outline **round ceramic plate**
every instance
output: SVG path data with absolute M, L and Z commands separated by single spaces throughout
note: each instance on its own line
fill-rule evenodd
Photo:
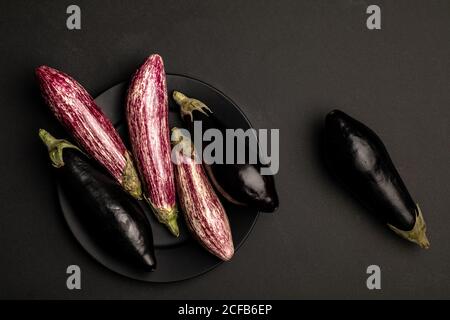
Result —
M 140 203 L 147 215 L 152 226 L 157 264 L 157 269 L 152 272 L 140 272 L 102 251 L 96 244 L 80 223 L 71 201 L 75 201 L 58 185 L 58 194 L 62 210 L 69 227 L 76 238 L 88 253 L 106 267 L 122 275 L 139 280 L 151 282 L 170 282 L 183 280 L 195 277 L 209 271 L 220 264 L 220 260 L 208 252 L 190 236 L 184 221 L 182 211 L 179 216 L 180 235 L 177 239 L 169 233 L 165 227 L 158 222 L 148 206 L 142 200 Z M 169 93 L 169 118 L 170 126 L 183 127 L 177 106 L 171 97 L 172 90 L 178 90 L 192 97 L 198 98 L 207 104 L 219 119 L 229 128 L 241 128 L 245 130 L 251 128 L 249 121 L 238 107 L 222 93 L 208 84 L 192 78 L 180 75 L 167 74 L 167 85 Z M 95 100 L 109 118 L 115 125 L 125 142 L 129 146 L 124 117 L 125 106 L 124 101 L 128 84 L 124 82 L 113 87 L 98 96 Z M 243 243 L 255 224 L 258 214 L 256 210 L 232 205 L 222 199 L 225 208 L 230 222 L 235 248 L 238 249 Z

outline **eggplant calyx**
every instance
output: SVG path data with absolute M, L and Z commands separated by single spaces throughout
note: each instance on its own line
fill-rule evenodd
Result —
M 124 189 L 131 195 L 138 200 L 142 200 L 142 190 L 140 181 L 132 160 L 127 150 L 125 153 L 126 164 L 122 175 L 122 179 L 121 183 Z
M 177 222 L 177 209 L 175 206 L 174 208 L 170 210 L 175 212 L 175 214 L 172 214 L 171 218 L 167 219 L 164 223 L 172 234 L 176 237 L 179 237 L 180 231 L 179 233 L 179 228 Z
M 191 139 L 182 132 L 182 129 L 176 128 L 178 127 L 173 127 L 171 130 L 172 134 L 171 138 L 173 146 L 178 146 L 178 150 L 182 152 L 184 156 L 187 156 L 195 160 L 196 158 L 196 154 L 195 147 Z
M 152 210 L 160 223 L 164 224 L 175 237 L 179 237 L 179 228 L 177 222 L 178 214 L 178 210 L 176 205 L 170 208 L 157 208 L 144 194 L 144 198 L 150 205 Z
M 63 139 L 57 139 L 50 134 L 50 133 L 43 129 L 39 129 L 39 136 L 43 142 L 47 147 L 51 161 L 53 166 L 57 168 L 64 166 L 63 153 L 64 148 L 72 148 L 82 152 L 80 149 L 68 141 Z
M 407 240 L 417 244 L 422 248 L 427 249 L 430 247 L 430 243 L 426 235 L 426 225 L 420 208 L 418 204 L 416 204 L 416 221 L 412 229 L 408 231 L 401 230 L 389 224 L 388 225 L 393 231 L 399 235 Z
M 173 94 L 173 98 L 178 105 L 180 106 L 180 110 L 181 116 L 183 119 L 187 116 L 189 116 L 192 122 L 193 120 L 193 111 L 198 111 L 202 113 L 207 116 L 209 116 L 205 109 L 211 113 L 213 113 L 209 107 L 202 102 L 196 99 L 187 97 L 187 96 L 182 93 L 178 91 L 174 91 Z

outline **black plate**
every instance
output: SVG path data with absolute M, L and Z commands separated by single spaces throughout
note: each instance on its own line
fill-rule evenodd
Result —
M 170 282 L 183 280 L 195 277 L 209 271 L 221 263 L 219 259 L 209 253 L 204 249 L 190 236 L 181 213 L 179 218 L 180 236 L 176 238 L 169 234 L 166 228 L 158 222 L 147 205 L 141 201 L 141 206 L 145 209 L 153 230 L 158 267 L 156 271 L 148 273 L 140 272 L 130 268 L 121 261 L 114 259 L 99 248 L 80 225 L 77 215 L 63 189 L 58 185 L 58 193 L 63 214 L 73 234 L 87 252 L 103 265 L 112 270 L 127 277 L 150 282 Z M 178 108 L 170 96 L 172 90 L 178 90 L 190 96 L 198 98 L 206 103 L 223 123 L 229 128 L 238 128 L 247 129 L 251 128 L 249 121 L 238 107 L 222 93 L 208 84 L 186 76 L 167 74 L 167 83 L 169 94 L 169 121 L 171 126 L 183 127 L 178 112 Z M 126 144 L 128 144 L 124 120 L 124 99 L 128 83 L 123 82 L 105 91 L 96 98 L 97 103 L 114 124 L 123 137 Z M 230 221 L 235 248 L 239 248 L 245 240 L 255 224 L 258 214 L 256 210 L 234 206 L 222 200 Z

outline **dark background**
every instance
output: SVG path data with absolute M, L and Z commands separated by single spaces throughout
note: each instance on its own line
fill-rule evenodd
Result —
M 440 1 L 343 1 L 83 1 L 0 1 L 0 109 L 0 144 L 2 157 L 0 167 L 0 298 L 137 298 L 141 299 L 244 298 L 450 298 L 450 173 L 450 74 L 450 1 Z M 281 165 L 277 180 L 281 206 L 277 213 L 261 216 L 252 233 L 232 261 L 198 278 L 180 283 L 157 285 L 130 280 L 110 272 L 95 261 L 78 245 L 66 226 L 59 209 L 54 184 L 45 150 L 38 140 L 37 129 L 43 127 L 58 131 L 57 125 L 40 98 L 32 69 L 44 63 L 74 75 L 94 96 L 126 78 L 154 51 L 164 56 L 167 72 L 186 74 L 202 80 L 225 92 L 244 110 L 256 128 L 280 128 Z M 404 241 L 373 219 L 371 215 L 336 185 L 322 168 L 317 153 L 318 135 L 324 115 L 336 105 L 376 130 L 385 142 L 412 195 L 420 204 L 428 225 L 432 247 L 427 252 Z M 66 7 L 74 2 L 82 9 L 82 31 L 66 30 Z M 376 3 L 382 7 L 382 31 L 366 30 L 366 7 Z M 382 268 L 382 291 L 369 291 L 366 287 L 366 267 L 373 263 Z M 66 266 L 76 264 L 82 268 L 82 291 L 66 290 Z

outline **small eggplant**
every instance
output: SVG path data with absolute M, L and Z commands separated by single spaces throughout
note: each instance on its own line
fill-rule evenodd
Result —
M 381 139 L 370 129 L 360 122 L 341 111 L 335 110 L 326 115 L 325 126 L 325 153 L 326 161 L 332 173 L 349 188 L 352 193 L 366 206 L 372 211 L 396 233 L 406 239 L 417 244 L 423 248 L 429 248 L 429 242 L 426 236 L 426 226 L 419 206 L 414 202 L 393 163 Z
M 36 69 L 36 74 L 40 87 L 43 96 L 53 113 L 59 121 L 73 137 L 82 148 L 86 152 L 106 169 L 125 190 L 137 199 L 141 199 L 142 194 L 140 181 L 129 153 L 121 139 L 110 121 L 103 113 L 86 90 L 75 80 L 66 74 L 62 72 L 47 66 L 42 66 Z
M 156 264 L 153 245 L 153 237 L 151 227 L 144 213 L 135 199 L 125 192 L 118 183 L 99 166 L 90 159 L 75 146 L 68 141 L 56 139 L 46 131 L 41 129 L 38 134 L 47 147 L 52 164 L 56 169 L 56 174 L 59 182 L 72 201 L 77 210 L 79 220 L 87 233 L 92 237 L 103 250 L 118 259 L 122 260 L 140 270 L 147 271 L 155 270 Z
M 165 224 L 172 234 L 178 237 L 179 231 L 177 220 L 177 212 L 175 188 L 172 164 L 170 154 L 171 147 L 170 142 L 170 134 L 168 120 L 168 103 L 165 72 L 162 58 L 155 54 L 150 56 L 136 72 L 129 87 L 126 104 L 126 112 L 129 132 L 132 148 L 143 183 L 144 191 L 144 197 L 151 206 L 155 215 L 161 223 Z
M 205 169 L 216 190 L 228 201 L 237 205 L 250 206 L 264 212 L 273 212 L 278 208 L 279 202 L 273 175 L 261 175 L 260 170 L 262 166 L 259 162 L 256 164 L 252 164 L 248 163 L 242 164 L 235 163 L 233 164 L 223 163 L 205 164 Z M 226 129 L 222 123 L 215 116 L 208 106 L 196 99 L 190 98 L 178 91 L 173 91 L 173 98 L 180 107 L 181 117 L 187 125 L 193 136 L 193 129 L 194 121 L 201 121 L 203 130 L 214 129 L 219 129 L 224 135 Z M 203 149 L 208 145 L 203 142 Z M 248 147 L 248 152 L 252 152 Z
M 234 253 L 234 247 L 231 232 L 227 215 L 219 199 L 215 193 L 213 188 L 209 182 L 201 163 L 196 163 L 195 149 L 193 144 L 189 138 L 182 134 L 181 130 L 177 128 L 172 128 L 172 141 L 173 145 L 172 158 L 175 164 L 175 178 L 180 204 L 184 214 L 186 222 L 190 230 L 202 245 L 210 252 L 224 261 L 230 260 Z

